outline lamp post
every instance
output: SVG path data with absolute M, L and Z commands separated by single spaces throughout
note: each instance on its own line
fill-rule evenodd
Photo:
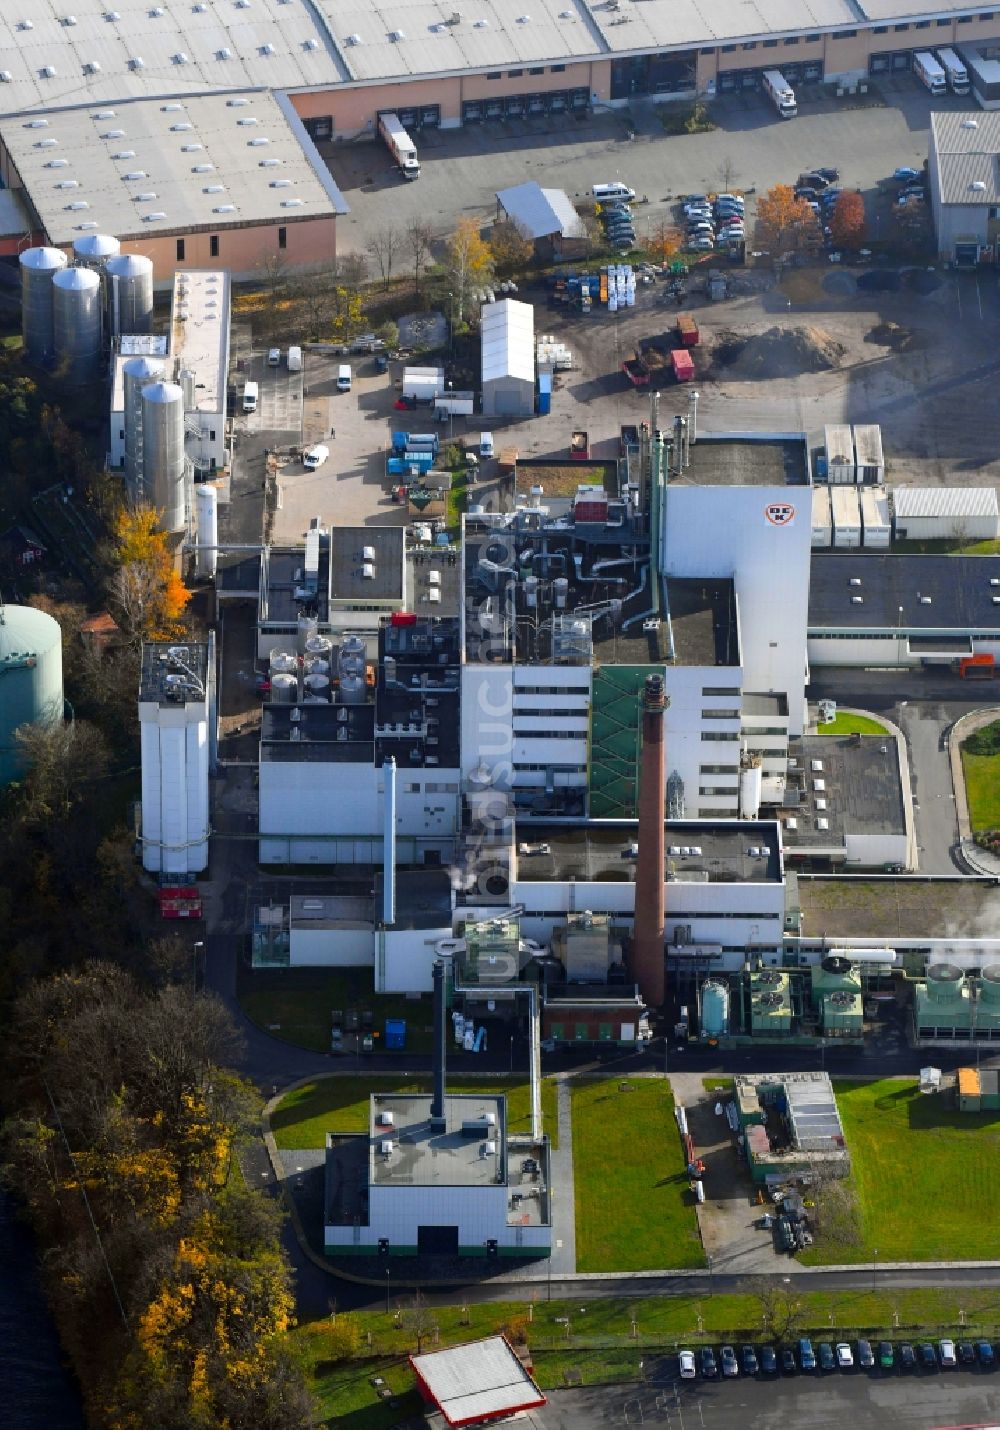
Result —
M 390 1268 L 386 1265 L 385 1272 L 386 1298 L 386 1306 L 385 1308 L 387 1317 L 390 1313 Z
M 876 1287 L 877 1265 L 877 1260 L 878 1252 L 877 1248 L 873 1248 L 873 1271 L 872 1290 L 875 1291 Z
M 904 609 L 901 604 L 897 610 L 897 647 L 896 651 L 897 657 L 897 665 L 902 666 L 902 641 L 901 628 Z
M 204 948 L 204 941 L 196 941 L 193 945 L 192 989 L 196 994 L 198 985 L 198 950 Z

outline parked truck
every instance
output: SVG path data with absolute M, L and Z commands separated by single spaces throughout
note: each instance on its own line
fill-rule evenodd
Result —
M 587 431 L 579 429 L 572 431 L 569 452 L 570 458 L 576 460 L 585 460 L 589 458 L 589 440 Z
M 393 431 L 392 436 L 392 446 L 394 454 L 400 454 L 406 451 L 427 451 L 436 456 L 439 449 L 439 439 L 437 433 L 410 433 L 402 431 Z
M 696 321 L 690 313 L 680 313 L 677 318 L 677 329 L 681 345 L 687 348 L 697 346 L 700 341 L 700 334 Z
M 913 72 L 929 91 L 933 95 L 945 94 L 947 87 L 947 83 L 945 70 L 930 51 L 923 51 L 913 54 L 912 65 Z
M 670 358 L 675 379 L 678 383 L 692 380 L 694 376 L 694 363 L 690 353 L 687 349 L 676 349 L 671 351 Z
M 405 178 L 412 180 L 419 176 L 420 166 L 416 148 L 395 112 L 381 112 L 378 121 L 379 133 Z
M 636 388 L 649 385 L 651 376 L 650 369 L 643 356 L 639 350 L 635 350 L 625 358 L 622 364 L 622 370 L 630 383 Z
M 774 105 L 781 118 L 789 119 L 797 115 L 797 103 L 795 93 L 779 70 L 766 70 L 763 75 L 763 84 L 764 90 Z
M 950 48 L 938 48 L 937 53 L 937 58 L 946 75 L 948 84 L 954 94 L 963 95 L 969 93 L 970 85 L 968 71 L 954 50 Z

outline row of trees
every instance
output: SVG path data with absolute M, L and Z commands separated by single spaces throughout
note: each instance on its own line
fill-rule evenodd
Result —
M 256 1122 L 259 1098 L 251 1087 L 223 1069 L 238 1053 L 238 1037 L 225 1009 L 213 998 L 170 983 L 150 992 L 112 963 L 92 963 L 30 986 L 15 1003 L 9 1029 L 5 1098 L 10 1114 L 3 1127 L 4 1175 L 27 1207 L 43 1247 L 49 1291 L 63 1341 L 81 1381 L 92 1421 L 119 1430 L 147 1430 L 151 1427 L 308 1427 L 312 1422 L 309 1397 L 283 1346 L 294 1308 L 288 1269 L 279 1245 L 280 1211 L 268 1198 L 245 1188 L 234 1164 L 235 1149 Z
M 785 257 L 792 253 L 817 247 L 822 243 L 822 229 L 816 214 L 805 199 L 797 196 L 791 185 L 777 185 L 762 195 L 757 204 L 756 220 L 760 245 L 775 258 Z M 832 240 L 838 248 L 854 252 L 863 245 L 867 236 L 863 195 L 859 192 L 846 190 L 835 199 L 829 219 Z

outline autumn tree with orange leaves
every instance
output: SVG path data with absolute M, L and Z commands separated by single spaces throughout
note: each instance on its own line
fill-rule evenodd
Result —
M 839 194 L 834 203 L 830 224 L 833 241 L 839 248 L 855 250 L 862 246 L 866 237 L 865 209 L 863 196 L 858 191 L 849 191 Z
M 761 196 L 757 203 L 756 218 L 760 246 L 774 257 L 779 258 L 815 245 L 819 236 L 819 226 L 815 213 L 806 200 L 798 197 L 790 185 L 776 185 Z
M 158 511 L 148 504 L 141 502 L 121 510 L 115 522 L 114 547 L 115 571 L 111 581 L 110 594 L 122 624 L 132 642 L 172 639 L 183 633 L 182 617 L 190 599 L 190 593 L 175 568 L 166 534 L 158 528 Z

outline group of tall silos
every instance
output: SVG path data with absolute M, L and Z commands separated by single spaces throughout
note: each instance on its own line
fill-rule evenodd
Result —
M 88 234 L 75 241 L 72 265 L 63 251 L 49 247 L 28 248 L 20 256 L 23 345 L 30 363 L 51 367 L 66 384 L 82 385 L 102 378 L 105 347 L 113 338 L 124 333 L 149 333 L 153 311 L 153 263 L 145 255 L 121 254 L 118 240 L 108 235 Z

